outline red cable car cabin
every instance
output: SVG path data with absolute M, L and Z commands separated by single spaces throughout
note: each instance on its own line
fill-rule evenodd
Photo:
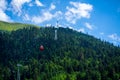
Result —
M 43 51 L 44 49 L 43 45 L 41 45 L 39 49 L 41 50 L 39 51 Z

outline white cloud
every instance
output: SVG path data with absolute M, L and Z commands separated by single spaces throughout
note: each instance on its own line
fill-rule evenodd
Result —
M 113 40 L 118 41 L 120 42 L 120 37 L 115 33 L 107 36 Z
M 92 11 L 93 7 L 92 5 L 84 3 L 76 2 L 70 2 L 70 4 L 74 7 L 67 7 L 69 6 L 66 7 L 67 11 L 65 14 L 65 19 L 69 22 L 73 24 L 75 24 L 78 19 L 85 18 L 90 18 L 90 12 Z
M 85 33 L 85 29 L 83 28 L 77 29 L 71 26 L 68 26 L 66 27 L 75 31 Z
M 37 24 L 47 21 L 51 20 L 51 19 L 55 18 L 59 19 L 59 18 L 62 14 L 62 12 L 61 11 L 57 11 L 53 14 L 48 10 L 49 11 L 45 10 L 47 11 L 42 11 L 42 15 L 37 16 L 33 16 L 32 18 L 32 22 L 36 23 Z
M 6 10 L 7 6 L 6 8 L 7 4 L 6 0 L 0 0 L 0 5 L 1 3 L 0 8 L 2 10 Z
M 7 8 L 7 4 L 6 0 L 0 0 L 0 4 L 3 4 L 1 5 L 0 6 L 0 20 L 9 22 L 12 21 L 9 16 L 5 13 L 5 11 Z
M 52 2 L 49 9 L 50 10 L 54 10 L 56 7 Z
M 65 15 L 65 19 L 69 22 L 73 24 L 75 24 L 77 19 L 73 17 L 75 16 L 73 15 L 69 12 L 66 12 Z
M 13 7 L 13 12 L 18 14 L 18 16 L 20 16 L 22 12 L 22 6 L 26 3 L 28 3 L 32 0 L 12 0 L 11 3 L 12 9 Z
M 85 29 L 84 28 L 80 28 L 78 31 L 78 32 L 82 32 L 85 33 Z
M 12 0 L 11 3 L 12 9 L 10 9 L 14 12 L 12 13 L 19 15 L 17 16 L 21 16 L 22 12 L 23 5 L 26 3 L 30 3 L 27 5 L 31 7 L 32 5 L 33 7 L 33 3 L 30 2 L 33 0 Z M 44 6 L 39 0 L 35 0 L 35 4 L 38 6 Z
M 36 5 L 39 6 L 44 6 L 39 0 L 35 0 Z
M 34 5 L 31 3 L 30 2 L 28 6 L 32 7 Z
M 100 35 L 104 35 L 104 32 L 100 32 Z
M 29 15 L 27 14 L 26 13 L 23 17 L 23 20 L 28 21 L 30 21 L 31 20 Z
M 44 26 L 49 27 L 53 26 L 51 25 L 53 24 L 47 24 Z
M 0 20 L 10 22 L 12 21 L 10 18 L 4 11 L 0 9 Z
M 39 12 L 42 14 L 38 15 L 30 16 L 29 14 L 25 14 L 23 17 L 24 20 L 33 22 L 37 24 L 44 23 L 42 22 L 49 21 L 54 18 L 61 19 L 62 18 L 61 15 L 64 14 L 60 11 L 57 11 L 53 13 L 52 14 L 52 9 L 53 11 L 56 7 L 52 2 L 49 9 L 44 9 Z
M 87 29 L 91 30 L 93 29 L 92 25 L 86 22 L 85 24 L 86 28 L 89 28 Z
M 63 18 L 62 15 L 64 14 L 60 11 L 56 11 L 54 15 L 54 18 L 58 18 L 56 19 L 59 20 Z
M 72 29 L 74 30 L 74 28 L 70 26 L 67 28 Z
M 51 20 L 53 17 L 53 16 L 50 12 L 46 11 L 47 12 L 42 12 L 44 13 L 40 16 L 35 16 L 32 18 L 32 22 L 34 22 L 38 24 L 38 23 L 42 23 L 42 22 Z

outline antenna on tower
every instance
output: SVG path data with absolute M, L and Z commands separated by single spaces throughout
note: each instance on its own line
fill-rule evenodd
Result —
M 57 40 L 58 39 L 57 34 L 58 23 L 58 19 L 57 22 L 55 30 L 55 35 L 54 40 Z

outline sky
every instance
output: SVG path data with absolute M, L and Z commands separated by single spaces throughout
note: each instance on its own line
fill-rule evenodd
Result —
M 43 26 L 43 27 L 52 25 L 55 26 L 57 21 L 59 22 L 59 27 L 68 27 L 71 29 L 91 35 L 98 38 L 102 40 L 108 41 L 114 44 L 115 45 L 120 45 L 120 0 L 0 0 L 0 19 L 1 21 L 12 22 L 18 22 L 23 23 L 34 24 L 39 26 Z

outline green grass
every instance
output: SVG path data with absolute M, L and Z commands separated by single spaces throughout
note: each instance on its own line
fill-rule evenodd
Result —
M 0 21 L 0 30 L 9 31 L 13 31 L 24 28 L 31 27 L 38 27 L 39 29 L 39 27 L 34 25 L 28 24 L 16 23 L 11 23 Z

